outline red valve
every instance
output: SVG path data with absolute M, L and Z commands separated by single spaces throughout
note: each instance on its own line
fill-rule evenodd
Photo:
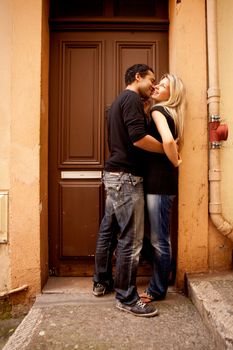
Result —
M 220 124 L 216 131 L 220 141 L 222 140 L 226 141 L 224 140 L 227 140 L 228 136 L 228 128 L 227 124 Z
M 219 142 L 223 140 L 227 140 L 228 136 L 228 128 L 227 124 L 220 124 L 220 122 L 218 121 L 212 121 L 209 123 L 210 141 L 211 142 Z

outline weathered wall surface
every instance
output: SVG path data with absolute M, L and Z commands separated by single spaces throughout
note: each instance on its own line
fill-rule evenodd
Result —
M 40 195 L 39 191 L 40 185 L 39 163 L 40 159 L 40 136 L 41 82 L 41 23 L 42 5 L 41 1 L 35 0 L 26 2 L 22 0 L 9 1 L 3 0 L 0 4 L 0 35 L 2 48 L 0 57 L 1 81 L 0 91 L 1 97 L 1 112 L 0 135 L 1 139 L 0 154 L 1 171 L 0 176 L 0 189 L 9 191 L 9 227 L 8 244 L 0 244 L 0 262 L 1 266 L 0 285 L 0 290 L 8 290 L 20 287 L 26 283 L 29 287 L 29 295 L 40 291 Z
M 0 91 L 0 159 L 0 191 L 8 191 L 10 187 L 10 163 L 11 121 L 11 75 L 12 43 L 11 45 L 12 37 L 12 16 L 11 18 L 12 9 L 11 2 L 7 0 L 0 1 L 0 39 L 2 50 L 1 48 L 0 63 L 0 74 L 1 78 Z M 4 291 L 8 289 L 10 284 L 9 267 L 10 269 L 9 247 L 7 243 L 0 243 L 0 291 Z
M 176 1 L 170 1 L 170 39 L 169 37 L 170 48 L 169 52 L 170 58 L 170 71 L 179 75 L 184 81 L 187 91 L 187 110 L 185 122 L 184 143 L 182 154 L 183 163 L 180 167 L 179 196 L 179 225 L 178 248 L 178 264 L 177 279 L 178 285 L 183 285 L 184 272 L 193 272 L 206 271 L 208 268 L 208 151 L 207 115 L 206 92 L 207 88 L 206 84 L 207 78 L 206 53 L 206 37 L 205 2 L 198 0 L 194 1 L 190 0 L 186 0 L 177 4 Z
M 222 142 L 222 147 L 220 151 L 221 167 L 221 190 L 222 212 L 223 215 L 226 220 L 233 225 L 233 198 L 232 175 L 233 151 L 232 131 L 233 129 L 232 106 L 233 76 L 232 64 L 233 56 L 233 43 L 231 35 L 233 27 L 231 16 L 233 9 L 233 4 L 231 0 L 216 0 L 217 10 L 217 28 L 219 71 L 220 103 L 220 114 L 222 121 L 228 124 L 229 132 L 228 140 Z M 227 269 L 232 268 L 232 242 L 222 236 L 210 221 L 209 240 L 209 264 L 211 270 Z

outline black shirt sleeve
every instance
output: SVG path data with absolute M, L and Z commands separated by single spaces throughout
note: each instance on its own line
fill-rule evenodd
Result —
M 145 124 L 145 116 L 144 112 L 143 105 L 139 96 L 135 93 L 130 93 L 129 95 L 128 93 L 122 103 L 122 109 L 123 113 L 122 115 L 124 122 L 125 125 L 128 131 L 128 134 L 132 143 L 133 143 L 141 139 L 145 136 L 147 135 Z

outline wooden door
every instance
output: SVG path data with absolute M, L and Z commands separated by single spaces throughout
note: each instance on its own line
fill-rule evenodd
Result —
M 55 275 L 62 276 L 84 276 L 92 275 L 96 240 L 100 223 L 104 210 L 104 190 L 101 181 L 101 177 L 107 152 L 106 133 L 106 112 L 108 107 L 120 91 L 124 89 L 124 73 L 127 68 L 136 63 L 145 63 L 152 67 L 155 71 L 157 79 L 168 70 L 167 37 L 167 31 L 118 31 L 79 31 L 55 32 L 51 33 L 50 88 L 49 163 L 49 206 L 50 272 Z

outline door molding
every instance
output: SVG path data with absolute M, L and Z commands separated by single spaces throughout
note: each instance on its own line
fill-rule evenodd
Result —
M 81 18 L 57 18 L 55 19 L 51 18 L 49 22 L 51 31 L 74 31 L 78 30 L 91 31 L 99 30 L 104 31 L 117 31 L 121 30 L 128 31 L 168 31 L 169 25 L 169 20 L 165 19 L 147 18 L 136 19 L 123 18 L 119 17 L 115 18 Z

